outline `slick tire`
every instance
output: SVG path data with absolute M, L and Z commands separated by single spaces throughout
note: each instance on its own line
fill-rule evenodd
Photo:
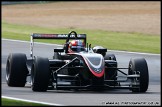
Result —
M 26 82 L 26 79 L 28 72 L 26 64 L 27 59 L 25 54 L 21 53 L 12 53 L 10 54 L 9 55 L 7 60 L 6 69 L 6 81 L 8 86 L 17 87 L 24 87 Z
M 34 60 L 32 67 L 31 74 L 31 80 L 32 90 L 35 91 L 43 92 L 47 90 L 50 76 L 49 62 L 48 58 L 46 58 L 36 57 Z
M 112 60 L 116 61 L 116 58 L 114 54 L 106 54 L 104 58 L 104 60 Z
M 111 68 L 107 67 L 109 68 L 104 71 L 106 71 L 105 78 L 108 79 L 113 80 L 117 80 L 116 76 L 119 74 L 117 73 L 116 69 Z M 116 58 L 114 54 L 106 54 L 104 58 L 104 60 L 111 60 L 116 61 Z M 113 82 L 109 85 L 116 85 L 117 83 L 118 82 Z M 117 67 L 117 66 L 116 65 L 116 67 Z
M 138 80 L 140 84 L 139 86 L 139 89 L 132 89 L 132 92 L 146 92 L 148 88 L 149 80 L 149 76 L 147 63 L 145 59 L 143 58 L 140 58 L 136 59 L 131 59 L 129 63 L 129 68 L 128 73 L 129 75 L 137 73 L 135 74 L 139 74 L 140 72 L 140 78 L 136 80 Z

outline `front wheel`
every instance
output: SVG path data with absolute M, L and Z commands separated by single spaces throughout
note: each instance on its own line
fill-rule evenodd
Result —
M 34 62 L 32 66 L 31 73 L 31 80 L 32 90 L 34 91 L 38 91 L 42 92 L 47 90 L 49 82 L 50 76 L 49 61 L 47 58 L 36 57 L 34 60 Z
M 147 63 L 145 59 L 143 58 L 139 58 L 137 59 L 131 59 L 129 63 L 129 67 L 128 74 L 130 75 L 134 74 L 138 74 L 141 76 L 138 78 L 132 78 L 132 82 L 136 82 L 139 83 L 139 88 L 133 88 L 132 91 L 133 92 L 146 92 L 148 88 L 149 80 L 149 76 Z M 135 86 L 131 86 L 133 87 Z

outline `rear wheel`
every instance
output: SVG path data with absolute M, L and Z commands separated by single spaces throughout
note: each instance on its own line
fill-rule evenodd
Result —
M 32 90 L 35 91 L 40 91 L 42 92 L 47 90 L 49 82 L 50 74 L 49 64 L 49 60 L 46 58 L 36 57 L 34 60 L 34 62 L 32 66 L 31 74 L 31 78 Z
M 117 76 L 116 78 L 117 74 L 117 70 L 115 69 L 117 67 L 117 63 L 114 64 L 116 65 L 111 65 L 113 64 L 109 65 L 111 64 L 107 65 L 107 68 L 105 70 L 105 79 L 108 80 L 117 80 Z M 116 61 L 116 58 L 114 54 L 106 54 L 104 58 L 105 60 L 109 60 Z M 110 83 L 108 84 L 110 85 L 117 85 L 117 82 L 112 82 Z M 113 67 L 115 68 L 111 68 L 112 67 Z
M 106 54 L 104 58 L 106 60 L 112 60 L 116 61 L 116 58 L 114 54 Z
M 139 83 L 139 88 L 132 89 L 132 92 L 146 92 L 148 88 L 149 80 L 149 76 L 147 63 L 145 59 L 144 58 L 141 58 L 137 59 L 131 59 L 129 63 L 129 68 L 128 73 L 129 75 L 134 74 L 138 74 L 141 76 L 138 78 L 132 78 L 132 83 L 136 82 Z M 134 87 L 136 86 L 131 86 Z
M 25 54 L 21 53 L 12 53 L 10 54 L 9 55 L 7 60 L 6 69 L 6 81 L 8 85 L 8 86 L 19 87 L 24 87 L 26 82 L 26 79 L 28 72 L 26 65 L 26 63 L 27 59 Z

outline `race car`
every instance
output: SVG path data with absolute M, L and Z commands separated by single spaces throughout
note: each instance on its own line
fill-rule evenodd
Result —
M 149 82 L 149 76 L 147 63 L 144 58 L 137 58 L 135 59 L 131 58 L 129 62 L 128 67 L 124 68 L 119 68 L 116 58 L 114 54 L 109 54 L 106 48 L 99 46 L 92 47 L 90 43 L 89 45 L 86 40 L 86 34 L 78 34 L 74 31 L 72 31 L 67 34 L 46 34 L 34 33 L 31 35 L 30 52 L 31 58 L 27 59 L 26 54 L 22 53 L 10 53 L 7 60 L 6 69 L 6 79 L 8 86 L 17 87 L 24 87 L 27 82 L 27 76 L 31 76 L 31 80 L 29 82 L 33 91 L 37 91 L 42 92 L 49 90 L 96 90 L 121 89 L 128 89 L 134 92 L 146 92 L 148 88 Z M 54 54 L 52 58 L 48 58 L 36 56 L 33 55 L 34 39 L 62 39 L 66 40 L 62 48 L 54 48 Z M 123 71 L 121 70 L 127 70 L 127 74 Z M 123 75 L 118 75 L 119 73 Z

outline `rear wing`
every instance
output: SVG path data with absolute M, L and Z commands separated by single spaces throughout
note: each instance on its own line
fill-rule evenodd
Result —
M 68 38 L 68 34 L 46 34 L 35 33 L 31 34 L 30 51 L 30 55 L 33 59 L 33 53 L 34 39 L 63 39 L 67 40 Z M 85 44 L 86 44 L 86 34 L 77 34 L 77 39 L 83 39 Z M 76 38 L 74 34 L 71 34 L 69 39 L 76 39 Z

